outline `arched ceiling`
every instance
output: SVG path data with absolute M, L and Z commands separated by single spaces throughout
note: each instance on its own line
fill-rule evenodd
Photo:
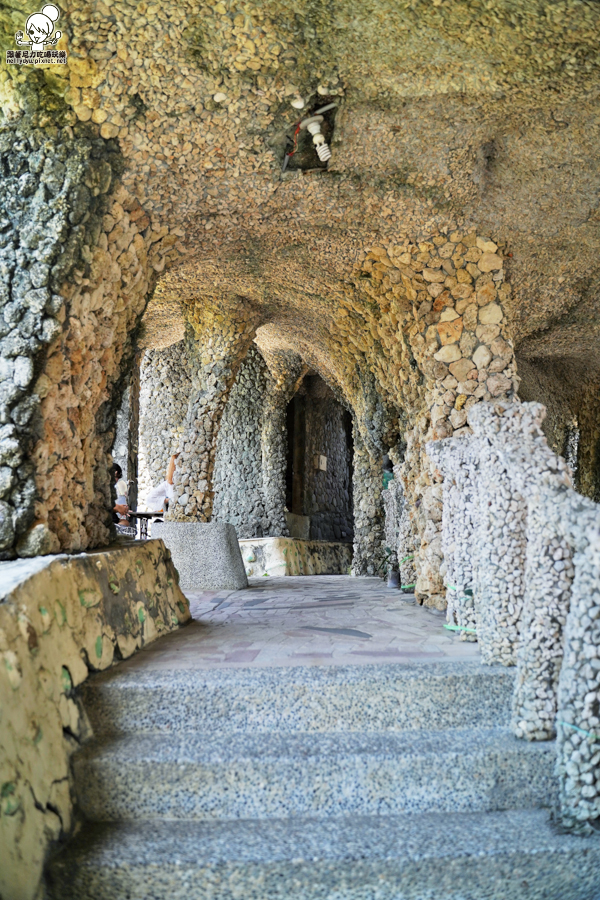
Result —
M 373 246 L 395 246 L 472 225 L 502 246 L 513 293 L 508 312 L 514 340 L 528 357 L 572 355 L 598 366 L 596 317 L 599 285 L 600 145 L 599 71 L 600 4 L 587 0 L 350 0 L 294 0 L 174 2 L 72 0 L 63 7 L 63 41 L 69 53 L 68 71 L 45 75 L 49 92 L 64 97 L 73 123 L 95 124 L 103 137 L 117 139 L 123 156 L 125 186 L 137 197 L 158 237 L 164 228 L 177 229 L 179 261 L 162 274 L 146 314 L 144 342 L 161 347 L 181 337 L 189 303 L 233 303 L 239 296 L 262 310 L 264 324 L 272 323 L 284 345 L 310 347 L 314 365 L 334 374 L 345 367 L 346 391 L 353 360 L 339 361 L 331 346 L 343 347 L 336 316 L 342 302 L 365 301 L 354 279 L 356 263 Z M 287 128 L 324 102 L 337 102 L 330 165 L 280 172 Z M 15 116 L 21 94 L 10 90 L 24 73 L 12 72 L 3 89 L 6 114 Z M 27 6 L 20 0 L 12 14 L 4 13 L 3 28 L 10 31 Z M 300 96 L 307 102 L 301 113 L 290 104 Z

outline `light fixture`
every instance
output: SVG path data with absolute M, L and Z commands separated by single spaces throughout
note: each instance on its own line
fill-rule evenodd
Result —
M 319 158 L 322 162 L 327 162 L 331 157 L 331 150 L 325 140 L 325 138 L 321 131 L 321 124 L 324 120 L 323 115 L 315 115 L 303 120 L 300 124 L 300 129 L 306 129 L 312 136 L 316 151 Z

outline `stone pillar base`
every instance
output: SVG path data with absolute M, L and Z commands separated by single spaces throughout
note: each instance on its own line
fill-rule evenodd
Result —
M 163 540 L 169 550 L 180 577 L 180 587 L 184 590 L 235 590 L 247 587 L 248 583 L 235 529 L 232 524 L 212 522 L 208 523 L 168 522 L 152 524 L 152 536 Z

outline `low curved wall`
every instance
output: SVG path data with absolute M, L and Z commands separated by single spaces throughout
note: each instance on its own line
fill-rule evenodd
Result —
M 89 725 L 73 691 L 93 672 L 108 668 L 119 659 L 126 658 L 161 635 L 173 630 L 191 619 L 187 601 L 178 585 L 178 577 L 167 549 L 161 540 L 131 543 L 108 550 L 73 556 L 63 555 L 0 563 L 0 860 L 0 896 L 5 900 L 33 900 L 37 893 L 49 844 L 67 834 L 73 821 L 69 779 L 69 758 L 89 732 Z

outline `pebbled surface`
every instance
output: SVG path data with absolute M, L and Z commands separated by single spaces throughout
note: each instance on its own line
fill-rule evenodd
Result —
M 86 815 L 93 820 L 164 817 L 181 819 L 307 816 L 363 815 L 440 810 L 487 810 L 549 806 L 554 786 L 552 770 L 555 749 L 553 742 L 530 744 L 514 739 L 507 729 L 450 729 L 440 732 L 313 734 L 247 734 L 226 736 L 202 734 L 128 736 L 102 744 L 88 746 L 76 760 L 74 767 L 81 805 Z
M 433 814 L 383 817 L 219 822 L 123 823 L 93 826 L 77 838 L 66 854 L 54 860 L 50 872 L 50 900 L 76 896 L 79 900 L 104 900 L 108 898 L 191 900 L 371 900 L 596 900 L 600 895 L 600 840 L 554 834 L 546 811 L 511 811 L 482 814 L 473 813 Z
M 185 670 L 119 669 L 88 680 L 81 693 L 95 733 L 172 732 L 218 730 L 221 734 L 241 731 L 290 733 L 316 731 L 405 730 L 423 727 L 431 730 L 472 725 L 478 727 L 508 725 L 515 672 L 502 667 L 483 667 L 476 660 L 425 664 L 411 663 L 357 666 L 292 667 L 283 669 Z

